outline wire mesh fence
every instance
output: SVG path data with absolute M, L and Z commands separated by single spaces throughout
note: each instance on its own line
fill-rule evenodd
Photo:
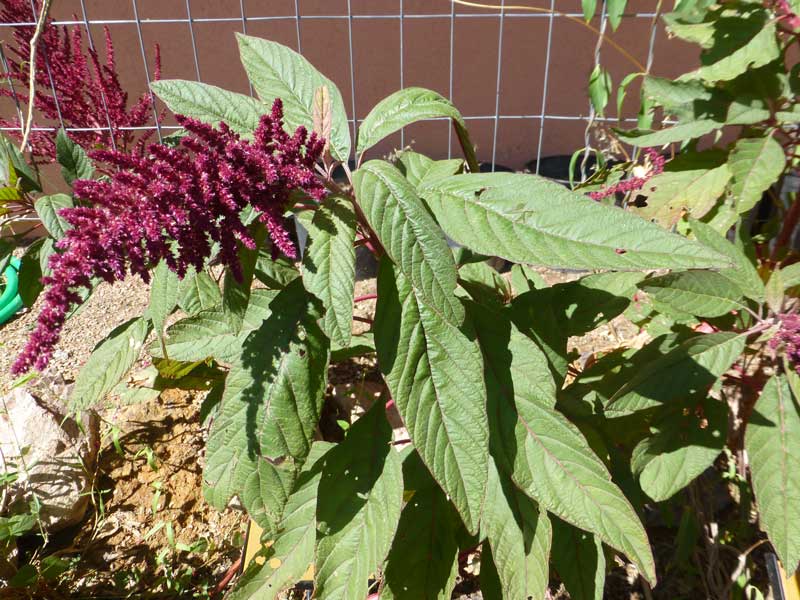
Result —
M 117 65 L 123 85 L 134 96 L 147 91 L 154 74 L 154 46 L 159 43 L 163 56 L 163 77 L 192 79 L 247 93 L 254 93 L 238 63 L 234 31 L 268 38 L 297 49 L 339 86 L 350 114 L 352 134 L 377 100 L 402 87 L 416 85 L 432 88 L 451 99 L 466 117 L 482 162 L 519 168 L 530 161 L 536 171 L 545 156 L 569 154 L 585 144 L 589 123 L 610 125 L 634 120 L 634 102 L 624 104 L 620 115 L 613 106 L 605 118 L 594 115 L 585 91 L 590 71 L 600 56 L 616 82 L 629 72 L 655 67 L 668 76 L 685 70 L 692 59 L 672 47 L 659 62 L 659 48 L 667 38 L 657 19 L 660 1 L 631 1 L 619 29 L 611 34 L 604 9 L 588 27 L 582 26 L 580 0 L 529 0 L 529 11 L 504 0 L 495 0 L 497 7 L 464 6 L 445 0 L 206 0 L 54 0 L 51 11 L 52 25 L 82 28 L 86 45 L 93 49 L 107 27 L 117 48 Z M 410 144 L 435 157 L 451 156 L 456 150 L 448 122 L 433 120 L 408 127 L 372 150 L 379 155 Z M 178 127 L 168 119 L 160 124 L 154 119 L 152 124 L 130 129 L 153 129 L 158 138 Z M 0 40 L 8 40 L 13 26 L 36 24 L 32 13 L 30 22 L 0 23 Z M 4 115 L 21 111 L 22 102 L 16 97 L 2 104 Z M 49 130 L 64 124 L 38 120 L 33 130 Z M 107 110 L 104 119 L 110 130 L 112 120 Z M 13 80 L 4 82 L 16 94 Z M 155 113 L 163 107 L 156 101 Z

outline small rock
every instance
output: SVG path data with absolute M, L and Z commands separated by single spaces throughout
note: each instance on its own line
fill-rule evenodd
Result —
M 0 448 L 5 464 L 0 464 L 0 471 L 16 470 L 19 478 L 9 487 L 7 509 L 23 508 L 36 497 L 41 503 L 40 516 L 44 527 L 49 531 L 56 531 L 77 523 L 83 518 L 90 499 L 91 476 L 99 447 L 99 423 L 96 413 L 86 411 L 80 425 L 74 420 L 65 416 L 61 402 L 37 400 L 28 390 L 17 388 L 4 397 L 0 406 L 8 411 L 0 412 Z

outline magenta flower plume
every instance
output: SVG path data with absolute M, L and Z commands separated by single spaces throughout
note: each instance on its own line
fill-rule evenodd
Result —
M 39 40 L 35 69 L 36 94 L 33 101 L 36 110 L 46 125 L 63 123 L 65 127 L 79 130 L 68 133 L 73 140 L 87 150 L 98 147 L 126 150 L 137 148 L 140 153 L 153 130 L 145 129 L 141 136 L 134 128 L 146 126 L 155 119 L 151 95 L 145 94 L 129 107 L 128 95 L 121 86 L 116 69 L 114 50 L 109 31 L 105 28 L 106 63 L 102 65 L 95 49 L 84 50 L 80 26 L 57 28 L 48 21 Z M 27 91 L 30 63 L 30 40 L 34 33 L 35 25 L 16 25 L 12 27 L 13 38 L 8 45 L 7 73 L 1 74 L 20 84 L 17 90 L 0 89 L 0 96 L 14 97 L 14 90 L 22 103 L 30 101 L 23 89 Z M 4 0 L 0 14 L 0 23 L 36 23 L 42 1 L 34 1 L 35 14 L 30 0 Z M 55 132 L 46 130 L 34 130 L 29 137 L 35 161 L 45 163 L 55 160 Z M 160 53 L 157 45 L 155 51 L 155 79 L 160 79 Z M 19 127 L 19 120 L 0 118 L 0 125 L 7 127 Z
M 800 373 L 800 316 L 796 313 L 787 313 L 778 315 L 780 322 L 779 330 L 769 342 L 770 347 L 774 350 L 782 349 L 785 355 L 796 370 Z
M 162 260 L 182 278 L 191 266 L 200 271 L 211 256 L 213 243 L 219 244 L 217 259 L 241 280 L 241 268 L 238 258 L 238 243 L 252 249 L 257 245 L 243 219 L 243 211 L 251 207 L 268 232 L 275 248 L 293 259 L 298 254 L 284 225 L 284 212 L 291 203 L 291 194 L 299 190 L 319 201 L 326 192 L 313 170 L 324 149 L 324 140 L 300 126 L 291 136 L 284 131 L 282 104 L 278 98 L 269 115 L 263 115 L 251 141 L 242 139 L 223 122 L 216 128 L 187 117 L 177 116 L 177 120 L 189 133 L 176 148 L 152 143 L 143 157 L 115 151 L 91 152 L 92 158 L 110 165 L 107 180 L 77 180 L 74 185 L 75 195 L 90 204 L 61 210 L 59 214 L 72 226 L 56 246 L 62 252 L 50 258 L 51 275 L 42 279 L 46 287 L 44 305 L 35 330 L 11 370 L 17 374 L 46 367 L 70 308 L 80 302 L 79 289 L 90 287 L 93 277 L 112 282 L 122 280 L 129 271 L 149 282 L 149 270 Z
M 642 189 L 651 178 L 663 172 L 665 162 L 665 158 L 654 149 L 646 149 L 645 154 L 649 161 L 650 165 L 649 171 L 645 176 L 639 177 L 632 177 L 600 190 L 589 193 L 589 197 L 597 201 L 617 193 L 626 193 Z

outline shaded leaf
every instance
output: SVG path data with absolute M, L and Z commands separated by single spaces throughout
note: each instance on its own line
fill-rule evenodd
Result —
M 757 138 L 742 138 L 736 141 L 730 153 L 729 166 L 732 173 L 732 179 L 731 190 L 736 199 L 738 212 L 743 213 L 753 208 L 760 199 L 764 191 L 773 184 L 784 170 L 786 161 L 782 147 L 769 132 L 765 135 Z
M 67 134 L 64 129 L 59 129 L 56 136 L 56 157 L 58 162 L 61 166 L 61 172 L 64 179 L 70 185 L 77 179 L 91 179 L 94 171 L 91 162 L 82 147 L 74 142 Z
M 750 465 L 753 488 L 758 506 L 759 521 L 776 550 L 787 572 L 794 572 L 800 561 L 800 446 L 800 400 L 790 385 L 786 375 L 773 375 L 763 389 L 746 429 L 745 444 Z
M 320 299 L 325 309 L 322 325 L 325 332 L 332 341 L 341 346 L 348 346 L 351 338 L 355 277 L 355 241 L 357 222 L 351 203 L 340 197 L 331 194 L 325 199 L 320 207 L 314 211 L 313 218 L 304 220 L 304 225 L 308 231 L 309 239 L 303 258 L 302 278 L 306 289 Z
M 554 567 L 569 593 L 572 600 L 602 600 L 605 580 L 605 573 L 606 563 L 602 545 L 592 534 L 582 531 L 557 518 L 552 518 L 553 533 L 552 558 Z
M 743 293 L 740 287 L 730 279 L 714 271 L 685 271 L 646 279 L 637 286 L 649 296 L 658 310 L 672 314 L 686 314 L 702 317 L 716 317 L 724 315 L 733 310 L 741 310 L 743 306 Z
M 188 273 L 180 283 L 178 304 L 183 311 L 190 315 L 194 315 L 202 311 L 218 307 L 222 301 L 222 296 L 218 285 L 206 271 Z
M 368 593 L 368 579 L 382 564 L 389 551 L 400 517 L 403 499 L 403 477 L 400 457 L 391 444 L 392 430 L 386 418 L 383 402 L 379 401 L 349 429 L 344 441 L 336 446 L 326 457 L 320 484 L 317 505 L 317 532 L 315 574 L 315 594 L 320 597 L 349 599 L 366 597 Z
M 149 321 L 144 318 L 136 318 L 128 321 L 115 329 L 101 342 L 97 345 L 76 378 L 69 400 L 70 409 L 77 412 L 87 409 L 99 402 L 122 380 L 138 358 L 145 340 L 150 331 Z
M 65 194 L 54 194 L 37 198 L 34 205 L 38 215 L 48 232 L 54 239 L 59 240 L 63 238 L 66 231 L 71 227 L 58 213 L 61 209 L 75 207 L 71 197 Z

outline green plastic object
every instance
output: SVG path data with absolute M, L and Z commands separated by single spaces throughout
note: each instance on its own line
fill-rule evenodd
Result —
M 0 326 L 10 319 L 22 308 L 23 304 L 22 300 L 18 292 L 18 273 L 20 266 L 20 260 L 15 257 L 10 262 L 3 274 L 5 278 L 5 286 L 0 297 Z

